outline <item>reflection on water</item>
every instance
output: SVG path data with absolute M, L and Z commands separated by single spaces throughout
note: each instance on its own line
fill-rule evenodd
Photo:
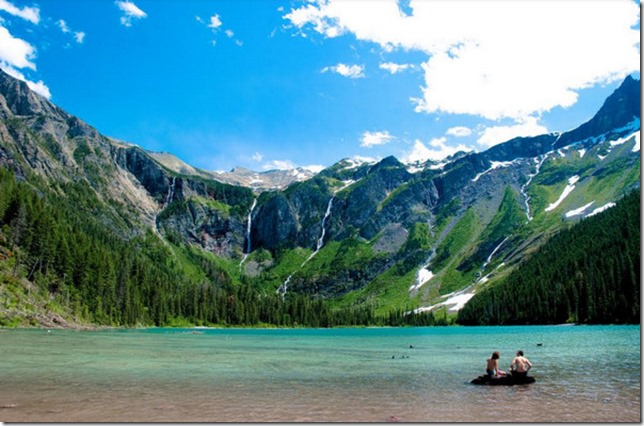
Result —
M 192 334 L 190 330 L 157 330 L 84 332 L 28 330 L 8 330 L 0 332 L 0 408 L 0 421 L 53 422 L 312 422 L 384 422 L 388 420 L 415 422 L 640 422 L 640 328 L 635 326 L 591 327 L 478 327 L 312 330 L 200 330 L 203 334 Z M 538 380 L 533 386 L 491 387 L 470 385 L 469 381 L 483 372 L 485 360 L 493 350 L 501 351 L 501 368 L 506 370 L 516 349 L 523 349 L 535 366 L 532 373 Z

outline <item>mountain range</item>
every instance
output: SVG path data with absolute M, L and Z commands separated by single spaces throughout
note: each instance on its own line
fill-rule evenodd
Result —
M 574 130 L 513 139 L 482 152 L 460 153 L 442 161 L 406 164 L 391 156 L 373 163 L 344 159 L 319 172 L 303 169 L 257 172 L 239 168 L 224 173 L 196 169 L 170 154 L 150 152 L 132 144 L 110 138 L 30 90 L 26 84 L 0 71 L 0 166 L 44 193 L 67 198 L 125 242 L 148 234 L 170 247 L 188 247 L 213 257 L 231 283 L 241 286 L 250 284 L 264 292 L 281 295 L 296 294 L 315 300 L 326 300 L 336 307 L 367 306 L 380 316 L 397 309 L 407 312 L 443 311 L 449 314 L 459 311 L 478 291 L 497 285 L 559 231 L 608 208 L 640 184 L 640 82 L 628 76 L 591 119 Z M 85 204 L 67 193 L 70 184 L 83 186 L 94 202 Z

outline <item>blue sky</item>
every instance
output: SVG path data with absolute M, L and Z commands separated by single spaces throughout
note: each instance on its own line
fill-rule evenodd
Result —
M 345 157 L 380 159 L 392 154 L 404 161 L 440 159 L 459 150 L 481 151 L 513 137 L 569 130 L 589 119 L 627 74 L 640 78 L 640 5 L 630 0 L 557 1 L 461 0 L 319 0 L 303 1 L 243 0 L 91 0 L 20 1 L 0 0 L 0 67 L 107 135 L 155 151 L 168 151 L 194 166 L 209 170 L 227 170 L 239 165 L 258 171 L 277 168 L 329 166 Z

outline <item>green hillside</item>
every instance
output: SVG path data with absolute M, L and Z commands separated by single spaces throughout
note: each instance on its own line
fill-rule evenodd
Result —
M 619 201 L 615 207 L 584 220 L 575 226 L 556 235 L 535 254 L 501 282 L 479 293 L 459 312 L 458 323 L 470 325 L 537 324 L 575 323 L 588 324 L 615 323 L 640 323 L 640 261 L 641 217 L 640 190 L 637 189 Z

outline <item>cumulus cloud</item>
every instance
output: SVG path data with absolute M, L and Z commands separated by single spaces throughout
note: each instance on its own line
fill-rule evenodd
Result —
M 8 29 L 2 25 L 4 20 L 0 17 L 0 68 L 8 74 L 16 78 L 25 82 L 31 90 L 47 98 L 51 98 L 51 94 L 49 89 L 42 80 L 37 81 L 33 81 L 26 77 L 22 70 L 26 70 L 36 71 L 36 65 L 34 61 L 36 57 L 36 48 L 28 42 L 11 34 Z M 30 7 L 18 8 L 11 3 L 5 0 L 0 0 L 0 10 L 4 11 L 12 15 L 26 20 L 34 24 L 38 24 L 40 20 L 39 13 L 39 9 L 35 7 Z
M 420 95 L 413 97 L 416 112 L 470 114 L 494 120 L 508 118 L 519 120 L 559 107 L 568 107 L 576 103 L 579 89 L 623 79 L 627 74 L 639 70 L 639 29 L 632 27 L 639 24 L 639 4 L 631 0 L 598 0 L 590 2 L 529 0 L 514 2 L 504 0 L 436 1 L 410 0 L 408 9 L 414 14 L 401 14 L 396 0 L 314 0 L 283 15 L 288 23 L 304 35 L 317 33 L 329 38 L 351 33 L 358 40 L 378 43 L 385 52 L 397 49 L 425 52 L 428 58 L 423 64 L 424 82 Z M 364 19 L 365 11 L 369 11 L 369 19 Z
M 119 9 L 123 12 L 123 16 L 120 19 L 122 25 L 129 27 L 132 25 L 133 21 L 147 17 L 147 14 L 132 2 L 127 0 L 125 1 L 116 1 L 115 3 Z
M 406 163 L 423 162 L 429 160 L 439 161 L 460 151 L 473 151 L 470 147 L 460 144 L 456 146 L 451 146 L 447 145 L 447 138 L 443 137 L 439 138 L 436 138 L 429 141 L 429 147 L 419 140 L 416 140 L 412 149 L 404 154 L 401 160 Z
M 40 12 L 38 7 L 27 7 L 19 8 L 14 5 L 10 2 L 6 0 L 0 0 L 0 10 L 21 18 L 26 20 L 32 23 L 37 25 L 40 21 Z
M 374 146 L 387 144 L 395 138 L 387 131 L 383 131 L 369 132 L 367 131 L 362 134 L 360 146 L 369 148 Z
M 330 66 L 326 67 L 321 70 L 322 73 L 329 72 L 337 73 L 342 76 L 354 79 L 359 78 L 365 78 L 364 67 L 360 65 L 349 65 L 340 63 L 334 66 Z
M 548 129 L 538 123 L 537 117 L 525 117 L 516 124 L 507 126 L 494 126 L 484 129 L 481 136 L 477 141 L 481 146 L 490 147 L 500 143 L 505 142 L 515 137 L 522 136 L 535 136 L 548 133 Z
M 451 136 L 460 137 L 464 137 L 469 136 L 472 134 L 472 130 L 469 128 L 461 126 L 456 126 L 458 127 L 454 127 L 447 130 L 446 134 Z
M 27 42 L 19 38 L 14 37 L 7 29 L 0 25 L 0 63 L 6 64 L 11 67 L 20 69 L 27 68 L 35 70 L 36 66 L 33 60 L 35 57 L 35 48 Z

